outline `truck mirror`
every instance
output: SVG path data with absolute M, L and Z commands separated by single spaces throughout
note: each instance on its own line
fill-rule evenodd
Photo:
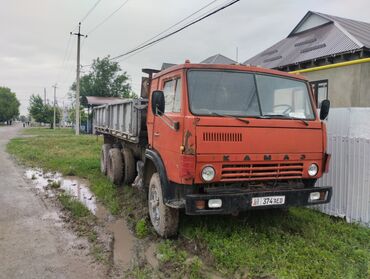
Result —
M 326 99 L 321 102 L 320 117 L 321 120 L 325 120 L 327 117 L 329 113 L 330 105 L 330 101 Z
M 152 111 L 154 115 L 161 115 L 164 113 L 165 109 L 165 100 L 163 91 L 159 90 L 156 90 L 152 92 L 151 105 Z

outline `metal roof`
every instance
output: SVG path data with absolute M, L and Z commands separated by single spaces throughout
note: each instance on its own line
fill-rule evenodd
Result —
M 244 64 L 258 65 L 269 68 L 277 68 L 298 63 L 317 59 L 343 53 L 358 51 L 364 48 L 370 48 L 370 23 L 356 21 L 309 11 L 287 37 L 269 48 L 244 62 Z
M 109 104 L 124 100 L 122 99 L 124 98 L 114 97 L 109 97 L 91 96 L 86 96 L 87 104 L 93 106 L 108 104 Z
M 205 64 L 237 64 L 237 62 L 221 54 L 216 54 L 200 62 L 200 63 Z

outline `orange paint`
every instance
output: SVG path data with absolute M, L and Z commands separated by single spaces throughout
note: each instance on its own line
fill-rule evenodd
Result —
M 239 65 L 214 65 L 186 63 L 172 67 L 154 75 L 150 90 L 163 90 L 165 82 L 174 78 L 181 78 L 181 111 L 165 113 L 169 118 L 178 122 L 180 127 L 177 131 L 172 129 L 161 120 L 158 116 L 154 116 L 149 105 L 147 120 L 149 145 L 159 153 L 164 163 L 169 180 L 175 183 L 184 184 L 202 184 L 201 173 L 203 167 L 210 164 L 215 168 L 216 176 L 212 182 L 227 182 L 260 181 L 285 179 L 310 178 L 306 172 L 310 164 L 315 163 L 319 166 L 319 172 L 314 178 L 318 178 L 322 175 L 325 164 L 326 140 L 326 126 L 319 120 L 315 107 L 314 110 L 315 120 L 307 120 L 308 126 L 300 120 L 274 119 L 262 119 L 247 117 L 242 118 L 249 120 L 249 125 L 235 119 L 215 116 L 208 116 L 194 115 L 190 112 L 186 73 L 190 69 L 205 69 L 228 70 L 267 74 L 308 82 L 303 76 L 257 67 L 251 67 Z M 309 89 L 310 101 L 314 104 L 311 89 Z

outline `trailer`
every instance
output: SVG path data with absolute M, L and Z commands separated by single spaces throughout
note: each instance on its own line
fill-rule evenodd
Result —
M 143 70 L 150 76 L 143 79 L 141 98 L 125 99 L 119 102 L 97 107 L 93 110 L 93 129 L 95 134 L 103 135 L 104 141 L 101 151 L 101 171 L 116 185 L 133 185 L 147 191 L 149 216 L 155 230 L 162 238 L 177 234 L 180 209 L 188 215 L 236 214 L 240 211 L 295 206 L 317 205 L 330 202 L 332 191 L 330 186 L 316 187 L 315 182 L 328 169 L 330 156 L 326 151 L 326 127 L 323 121 L 328 115 L 330 103 L 325 99 L 321 104 L 320 117 L 317 113 L 313 95 L 307 80 L 301 76 L 273 70 L 239 65 L 220 65 L 192 64 L 188 62 L 181 65 L 176 65 L 163 71 Z

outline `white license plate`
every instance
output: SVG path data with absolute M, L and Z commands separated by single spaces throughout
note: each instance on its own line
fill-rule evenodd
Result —
M 252 198 L 252 202 L 251 206 L 253 207 L 262 206 L 276 205 L 280 205 L 285 203 L 285 196 L 270 196 L 268 197 L 256 197 Z

